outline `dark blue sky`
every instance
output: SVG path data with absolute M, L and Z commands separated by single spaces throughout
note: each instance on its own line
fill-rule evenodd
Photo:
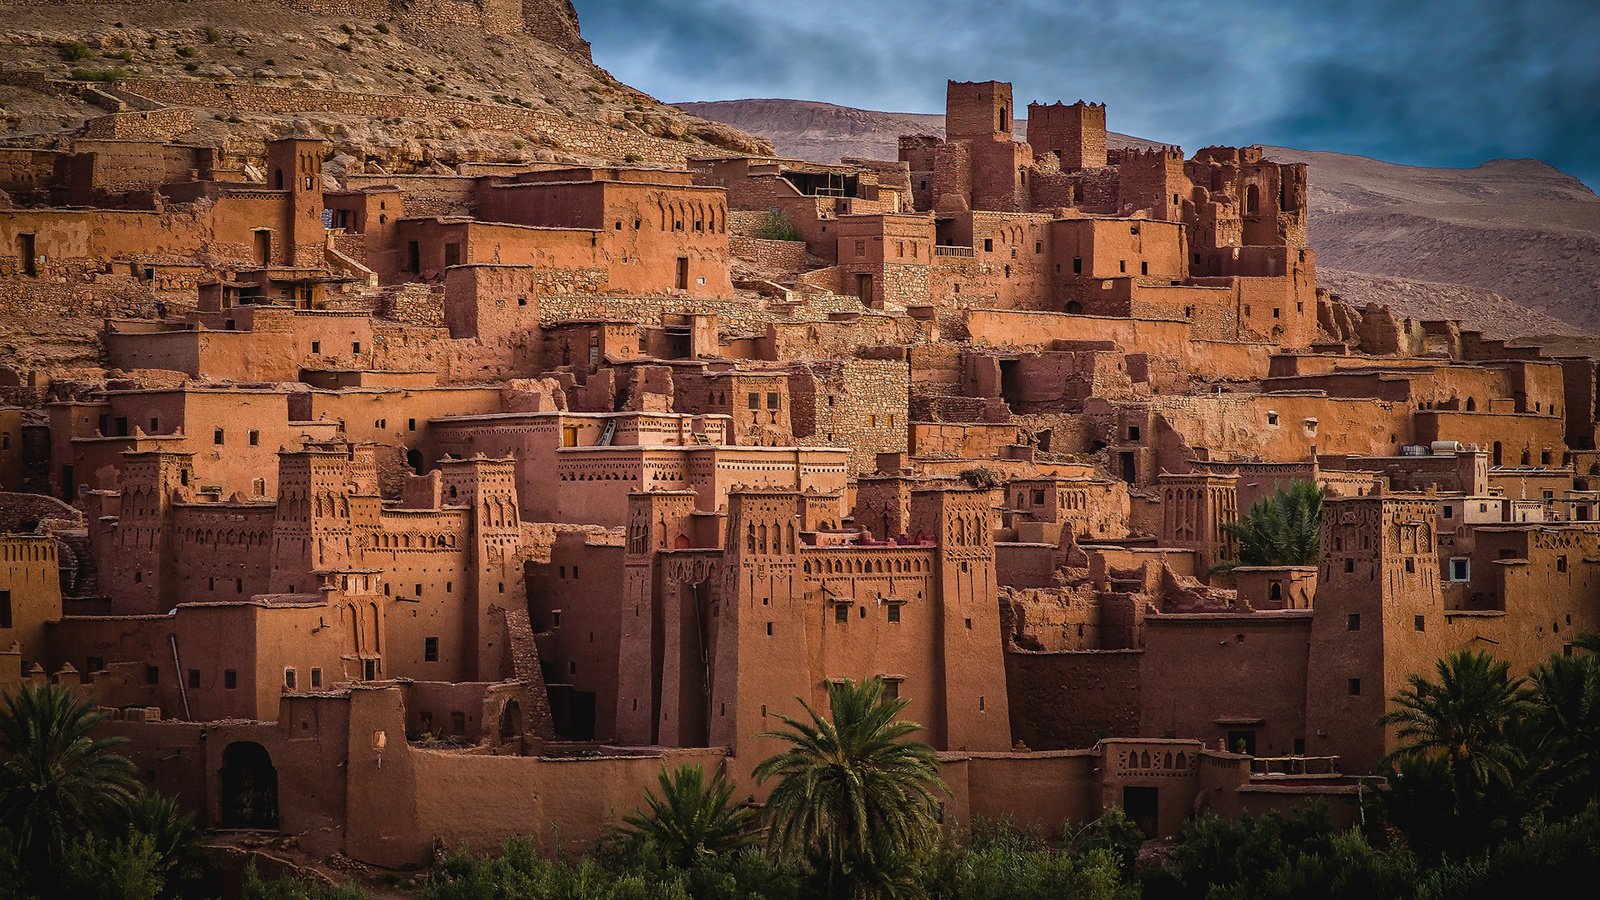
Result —
M 1469 166 L 1494 158 L 1535 157 L 1600 187 L 1600 0 L 1308 0 L 1116 0 L 574 0 L 597 62 L 622 80 L 667 101 L 770 97 L 809 99 L 890 111 L 941 112 L 945 79 L 1013 81 L 1018 102 L 1088 99 L 1107 102 L 1109 125 L 1115 131 L 1181 144 L 1188 152 L 1209 144 L 1270 144 L 1353 153 L 1414 165 Z

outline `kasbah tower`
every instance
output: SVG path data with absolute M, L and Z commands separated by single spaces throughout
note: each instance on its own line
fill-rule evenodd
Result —
M 939 755 L 951 824 L 985 818 L 1055 829 L 1122 806 L 1150 836 L 1173 835 L 1198 807 L 1231 817 L 1323 798 L 1344 823 L 1398 737 L 1377 723 L 1407 679 L 1456 649 L 1486 649 L 1520 675 L 1600 626 L 1596 362 L 1346 301 L 1318 286 L 1316 250 L 1307 243 L 1307 168 L 1254 147 L 1129 146 L 1109 134 L 1105 103 L 1023 100 L 1024 140 L 1011 84 L 949 82 L 944 132 L 900 137 L 897 157 L 826 164 L 777 156 L 762 141 L 667 110 L 671 128 L 429 94 L 136 72 L 94 92 L 22 59 L 0 70 L 9 91 L 99 99 L 72 132 L 0 147 L 0 291 L 10 318 L 90 324 L 0 364 L 0 694 L 52 683 L 94 696 L 146 786 L 179 799 L 205 829 L 254 829 L 307 855 L 396 868 L 427 865 L 435 849 L 529 834 L 542 854 L 588 847 L 640 803 L 665 765 L 727 771 L 742 797 L 766 797 L 751 771 L 782 745 L 766 733 L 827 703 L 830 683 L 879 679 Z M 276 0 L 270 14 L 366 19 L 492 36 L 588 67 L 588 47 L 565 0 L 358 4 Z M 1228 527 L 1277 491 L 1308 481 L 1325 491 L 1314 560 L 1216 570 L 1242 551 Z M 405 160 L 324 126 L 342 117 L 447 120 L 497 138 Z M 206 140 L 203 125 L 232 117 L 254 136 Z

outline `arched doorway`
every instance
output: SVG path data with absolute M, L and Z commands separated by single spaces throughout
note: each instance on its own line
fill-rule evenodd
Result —
M 522 735 L 523 729 L 522 716 L 519 702 L 514 699 L 507 702 L 503 710 L 500 720 L 500 743 L 506 743 L 519 739 Z
M 424 474 L 424 458 L 420 450 L 414 448 L 406 451 L 406 460 L 408 465 L 412 470 L 414 474 L 419 476 Z
M 234 828 L 277 829 L 278 823 L 277 773 L 267 750 L 259 743 L 244 741 L 230 744 L 224 749 L 221 776 L 221 826 Z

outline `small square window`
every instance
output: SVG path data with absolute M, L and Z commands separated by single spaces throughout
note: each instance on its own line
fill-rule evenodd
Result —
M 749 392 L 747 400 L 748 409 L 757 410 L 760 408 L 760 395 L 756 392 Z
M 848 622 L 849 606 L 842 603 L 834 605 L 835 622 L 842 624 Z
M 213 441 L 215 445 L 223 445 L 225 442 L 225 431 L 221 428 L 214 429 Z
M 1347 615 L 1347 630 L 1352 631 L 1359 631 L 1361 627 L 1361 618 L 1360 614 L 1353 613 Z
M 424 644 L 424 662 L 434 662 L 438 661 L 439 655 L 439 649 L 438 645 L 439 641 L 437 637 L 426 637 Z
M 1358 678 L 1349 678 L 1347 684 L 1347 691 L 1350 696 L 1359 696 L 1361 693 L 1361 680 Z
M 901 604 L 890 604 L 887 609 L 887 621 L 891 623 L 899 623 L 901 620 Z
M 1344 571 L 1347 573 L 1353 573 L 1354 569 L 1354 560 L 1348 558 L 1344 560 Z
M 1422 615 L 1414 615 L 1414 630 L 1418 632 L 1425 632 L 1425 617 Z
M 318 667 L 313 667 L 310 671 L 310 680 L 311 686 L 313 689 L 322 687 L 322 670 Z
M 292 690 L 296 688 L 297 682 L 297 674 L 295 668 L 289 667 L 284 670 L 284 686 Z
M 984 239 L 984 252 L 992 252 L 993 248 L 993 240 L 988 238 Z
M 201 685 L 201 674 L 199 669 L 190 669 L 187 673 L 187 680 L 189 689 L 199 689 Z
M 158 666 L 152 665 L 147 665 L 145 669 L 145 683 L 152 686 L 159 684 L 159 675 L 160 671 Z
M 260 432 L 257 430 L 250 430 L 248 433 L 248 442 L 250 446 L 259 446 L 260 442 Z
M 778 392 L 768 392 L 766 397 L 767 407 L 770 410 L 775 410 L 779 408 L 779 398 L 780 396 Z
M 227 669 L 224 673 L 224 687 L 231 690 L 237 688 L 237 671 L 232 669 Z

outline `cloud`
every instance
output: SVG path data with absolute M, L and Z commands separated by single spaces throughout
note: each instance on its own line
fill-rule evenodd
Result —
M 1112 129 L 1195 148 L 1213 143 L 1263 143 L 1355 153 L 1416 165 L 1471 166 L 1492 158 L 1534 157 L 1600 186 L 1600 119 L 1593 99 L 1600 94 L 1600 4 L 1589 0 L 1419 0 L 1406 4 L 1380 0 L 1287 4 L 1265 0 L 940 0 L 805 0 L 576 0 L 597 61 L 625 81 L 669 101 L 786 97 L 897 111 L 940 112 L 946 78 L 1012 80 L 1019 102 L 1088 99 L 1107 102 Z

